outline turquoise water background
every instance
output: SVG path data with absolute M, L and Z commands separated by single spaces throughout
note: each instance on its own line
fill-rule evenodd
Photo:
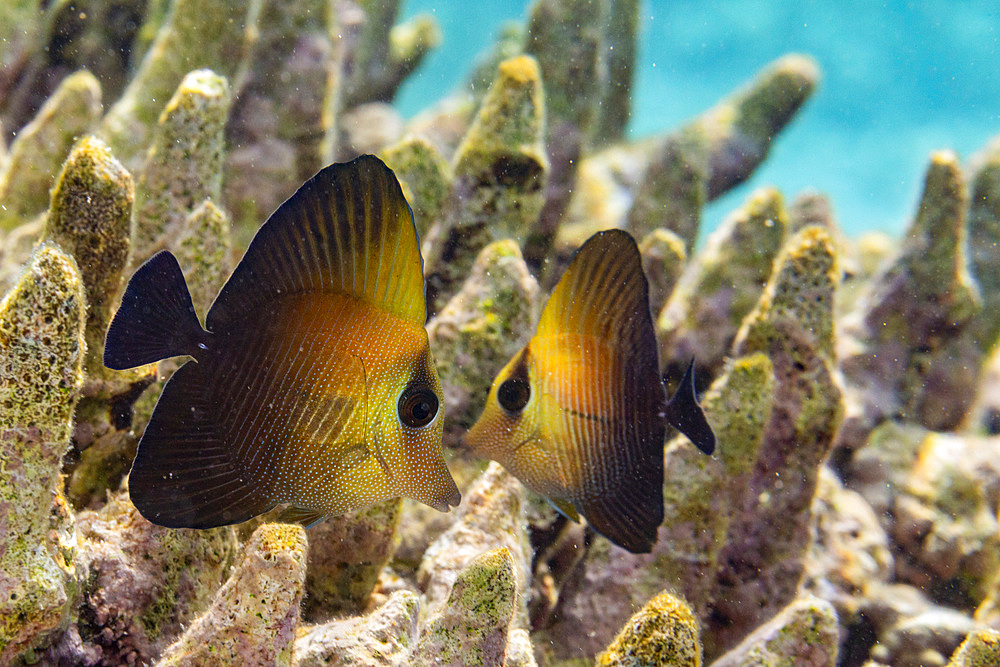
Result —
M 871 229 L 901 234 L 915 213 L 929 154 L 935 149 L 952 148 L 965 160 L 1000 130 L 1000 1 L 969 2 L 784 2 L 776 0 L 707 3 L 694 0 L 648 0 L 642 6 L 640 47 L 629 136 L 641 137 L 674 127 L 713 105 L 773 59 L 794 50 L 812 55 L 824 74 L 818 91 L 776 142 L 765 165 L 746 184 L 706 207 L 706 229 L 712 228 L 756 186 L 776 184 L 789 199 L 807 187 L 829 193 L 840 224 L 852 236 Z M 480 0 L 470 3 L 409 0 L 404 9 L 407 17 L 424 11 L 437 17 L 444 41 L 401 91 L 396 104 L 409 117 L 460 84 L 476 55 L 488 47 L 504 21 L 525 18 L 528 3 Z

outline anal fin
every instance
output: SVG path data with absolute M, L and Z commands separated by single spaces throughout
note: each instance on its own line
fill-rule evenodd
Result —
M 267 481 L 241 470 L 229 457 L 230 445 L 218 432 L 212 398 L 210 372 L 204 365 L 189 361 L 174 373 L 166 384 L 139 444 L 137 454 L 129 476 L 129 491 L 131 500 L 145 518 L 155 524 L 173 528 L 210 528 L 242 522 L 269 510 L 276 504 L 269 496 Z
M 304 528 L 308 529 L 313 527 L 325 519 L 329 515 L 322 511 L 299 507 L 295 506 L 291 506 L 280 513 L 277 518 L 277 522 L 288 523 L 295 523 L 303 525 Z
M 579 514 L 574 506 L 570 502 L 560 499 L 555 499 L 546 497 L 546 500 L 555 508 L 557 512 L 573 522 L 580 523 L 581 520 Z

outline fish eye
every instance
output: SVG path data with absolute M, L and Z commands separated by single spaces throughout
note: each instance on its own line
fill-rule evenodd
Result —
M 504 409 L 509 412 L 519 412 L 525 407 L 529 400 L 531 395 L 530 386 L 526 380 L 519 378 L 510 378 L 501 384 L 497 391 L 497 400 Z
M 412 428 L 419 428 L 425 426 L 432 421 L 438 412 L 439 402 L 438 398 L 428 385 L 416 385 L 407 388 L 400 396 L 397 406 L 399 417 L 403 424 Z

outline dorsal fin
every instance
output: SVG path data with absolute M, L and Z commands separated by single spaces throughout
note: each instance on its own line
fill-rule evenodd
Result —
M 625 351 L 635 363 L 654 369 L 658 366 L 657 346 L 649 308 L 648 284 L 642 269 L 641 257 L 634 239 L 625 231 L 612 229 L 594 234 L 579 248 L 546 304 L 537 327 L 537 336 L 572 334 L 593 336 Z
M 240 263 L 216 299 L 205 321 L 211 331 L 268 301 L 289 294 L 308 292 L 335 292 L 350 295 L 403 319 L 423 326 L 426 317 L 421 258 L 411 211 L 392 171 L 378 158 L 367 154 L 347 163 L 327 166 L 305 183 L 270 216 L 255 236 Z

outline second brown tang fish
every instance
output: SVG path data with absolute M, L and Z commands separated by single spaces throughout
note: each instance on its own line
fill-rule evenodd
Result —
M 534 337 L 500 372 L 493 383 L 482 415 L 466 435 L 465 442 L 481 455 L 496 460 L 531 489 L 543 495 L 571 519 L 582 513 L 593 528 L 631 552 L 650 552 L 663 518 L 663 454 L 665 423 L 670 422 L 707 454 L 714 450 L 715 438 L 695 398 L 690 367 L 673 399 L 667 403 L 659 368 L 657 348 L 648 301 L 648 287 L 635 241 L 625 231 L 613 230 L 595 234 L 579 249 L 546 304 Z
M 428 346 L 421 260 L 411 213 L 393 173 L 374 156 L 324 168 L 276 210 L 259 231 L 207 314 L 205 331 L 200 325 L 181 271 L 172 254 L 162 251 L 139 268 L 131 279 L 106 337 L 105 365 L 119 370 L 175 356 L 192 356 L 167 382 L 141 439 L 129 479 L 130 498 L 145 518 L 163 526 L 205 528 L 242 522 L 284 503 L 290 506 L 286 516 L 306 523 L 398 496 L 408 496 L 443 511 L 459 503 L 460 495 L 441 455 L 442 391 Z

